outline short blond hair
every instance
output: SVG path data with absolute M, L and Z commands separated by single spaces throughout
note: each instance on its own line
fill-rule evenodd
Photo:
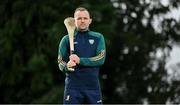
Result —
M 85 8 L 83 7 L 79 7 L 75 9 L 74 14 L 74 16 L 76 12 L 79 11 L 87 11 L 89 14 L 90 15 L 89 11 Z

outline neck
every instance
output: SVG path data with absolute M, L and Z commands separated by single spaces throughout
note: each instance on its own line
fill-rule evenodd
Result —
M 87 28 L 85 29 L 77 29 L 77 31 L 81 32 L 85 32 L 90 30 Z

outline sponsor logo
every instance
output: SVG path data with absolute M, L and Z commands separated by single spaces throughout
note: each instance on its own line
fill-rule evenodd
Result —
M 97 101 L 97 103 L 102 103 L 102 100 L 98 100 L 100 101 Z
M 74 44 L 78 44 L 78 42 L 74 42 Z
M 65 100 L 68 101 L 70 100 L 70 95 L 67 95 Z

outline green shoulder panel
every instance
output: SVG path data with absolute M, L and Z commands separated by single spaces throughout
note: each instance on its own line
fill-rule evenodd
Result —
M 89 35 L 100 38 L 103 36 L 101 33 L 92 31 L 89 31 Z

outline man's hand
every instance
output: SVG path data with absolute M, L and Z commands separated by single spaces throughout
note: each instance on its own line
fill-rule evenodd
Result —
M 67 67 L 69 71 L 74 71 L 74 68 L 72 68 L 76 66 L 76 63 L 74 61 L 70 60 L 69 62 L 68 60 Z
M 69 56 L 69 59 L 76 63 L 77 64 L 81 63 L 80 62 L 80 58 L 75 54 L 73 54 Z

